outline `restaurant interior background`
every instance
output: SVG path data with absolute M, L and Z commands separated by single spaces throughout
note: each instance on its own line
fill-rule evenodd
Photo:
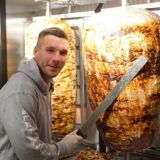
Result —
M 1 38 L 0 47 L 0 88 L 5 84 L 7 80 L 12 74 L 16 72 L 19 63 L 23 58 L 27 56 L 25 52 L 25 46 L 24 35 L 25 31 L 29 24 L 42 18 L 46 16 L 63 19 L 67 21 L 72 25 L 77 25 L 81 28 L 83 26 L 84 18 L 91 16 L 99 12 L 104 9 L 108 9 L 116 7 L 132 6 L 134 7 L 145 8 L 155 12 L 160 15 L 160 0 L 100 0 L 1 0 L 0 11 L 0 23 L 1 27 L 0 34 Z M 89 104 L 85 96 L 86 95 L 85 90 L 85 81 L 81 56 L 80 57 L 81 51 L 80 48 L 77 52 L 79 58 L 77 66 L 77 71 L 78 79 L 77 86 L 78 84 L 77 103 L 79 106 L 83 106 L 80 111 L 77 111 L 77 123 L 81 124 L 86 120 L 89 113 L 91 109 L 86 109 Z M 90 137 L 95 139 L 95 135 L 98 142 L 97 133 L 95 133 Z M 158 154 L 160 157 L 160 152 Z M 92 128 L 95 130 L 95 127 Z

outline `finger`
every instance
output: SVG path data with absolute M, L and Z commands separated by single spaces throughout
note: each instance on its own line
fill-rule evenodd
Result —
M 75 130 L 69 133 L 70 134 L 76 134 L 77 130 Z
M 97 148 L 97 144 L 88 140 L 84 139 L 83 138 L 81 145 L 92 148 L 92 149 L 96 149 Z

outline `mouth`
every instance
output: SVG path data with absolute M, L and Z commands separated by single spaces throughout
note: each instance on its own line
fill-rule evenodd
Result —
M 49 66 L 49 67 L 51 70 L 52 71 L 56 72 L 60 70 L 61 68 L 58 66 Z

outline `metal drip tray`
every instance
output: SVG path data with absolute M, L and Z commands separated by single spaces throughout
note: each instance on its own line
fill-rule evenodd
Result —
M 157 149 L 153 147 L 153 148 L 146 149 L 142 152 L 131 153 L 131 160 L 160 160 L 160 149 Z
M 148 148 L 150 149 L 145 149 L 144 151 L 140 152 L 134 152 L 120 153 L 116 153 L 114 150 L 112 153 L 115 158 L 117 158 L 117 160 L 160 160 L 160 149 L 152 148 Z

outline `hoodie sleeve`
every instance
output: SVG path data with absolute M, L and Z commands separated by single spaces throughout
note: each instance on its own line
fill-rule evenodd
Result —
M 25 95 L 21 94 L 17 95 L 17 94 L 12 96 L 9 98 L 10 99 L 5 101 L 5 105 L 3 109 L 3 125 L 11 143 L 11 145 L 17 156 L 20 160 L 30 160 L 28 159 L 37 160 L 56 160 L 58 155 L 57 146 L 60 150 L 60 156 L 64 154 L 65 154 L 66 150 L 64 144 L 63 146 L 62 142 L 58 142 L 57 145 L 44 143 L 44 142 L 40 140 L 36 123 L 35 117 L 36 111 L 35 106 L 36 106 L 34 98 L 30 95 Z M 26 107 L 29 107 L 28 111 L 25 110 Z M 25 103 L 22 99 L 26 98 Z

